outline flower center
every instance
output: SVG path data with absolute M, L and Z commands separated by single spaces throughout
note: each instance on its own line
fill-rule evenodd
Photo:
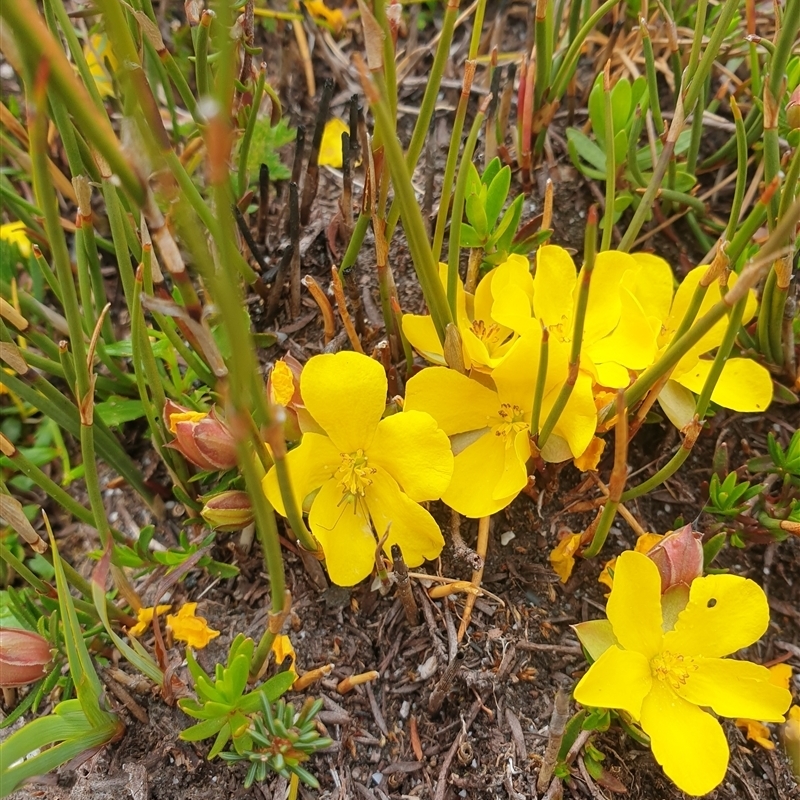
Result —
M 471 327 L 472 331 L 478 339 L 482 341 L 486 346 L 490 350 L 500 344 L 500 337 L 501 333 L 499 325 L 493 322 L 487 325 L 484 320 L 477 319 L 472 322 Z
M 679 654 L 674 654 L 668 651 L 664 651 L 652 659 L 650 663 L 652 677 L 659 680 L 676 690 L 685 685 L 688 679 L 698 668 L 693 658 Z
M 342 461 L 334 476 L 338 480 L 343 496 L 341 502 L 352 502 L 358 498 L 363 498 L 367 488 L 372 482 L 371 476 L 378 470 L 368 465 L 368 458 L 360 448 L 355 453 L 349 454 L 345 453 L 341 454 Z
M 507 403 L 502 403 L 498 415 L 500 418 L 500 423 L 493 426 L 493 430 L 496 436 L 501 436 L 507 439 L 515 437 L 518 432 L 528 430 L 529 426 L 524 417 L 524 412 L 518 405 L 514 405 Z

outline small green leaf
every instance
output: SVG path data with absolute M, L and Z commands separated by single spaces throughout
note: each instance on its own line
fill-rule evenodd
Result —
M 122 424 L 142 418 L 145 414 L 142 400 L 116 396 L 112 396 L 107 399 L 95 405 L 95 411 L 103 422 L 109 427 L 117 427 Z
M 501 170 L 501 161 L 499 157 L 495 156 L 485 169 L 481 179 L 483 184 L 488 187 L 494 180 L 496 176 Z
M 461 247 L 470 248 L 475 248 L 484 246 L 485 242 L 484 238 L 478 236 L 475 230 L 471 225 L 465 223 L 461 225 L 460 244 Z
M 605 177 L 606 161 L 605 154 L 598 145 L 577 129 L 571 127 L 567 132 L 568 152 L 575 167 L 585 175 L 596 178 L 603 181 Z M 590 176 L 583 161 L 595 170 Z
M 481 239 L 485 239 L 488 233 L 488 226 L 486 210 L 478 194 L 468 194 L 465 201 L 466 213 L 469 223 Z
M 199 741 L 208 738 L 217 734 L 223 726 L 227 724 L 227 719 L 216 717 L 207 719 L 180 732 L 179 738 L 184 741 Z
M 486 216 L 489 230 L 493 229 L 506 201 L 510 187 L 511 175 L 510 167 L 506 164 L 496 175 L 488 186 L 486 205 Z

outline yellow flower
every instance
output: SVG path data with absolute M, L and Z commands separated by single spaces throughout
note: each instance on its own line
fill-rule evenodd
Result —
M 672 272 L 667 262 L 657 256 L 646 254 L 636 254 L 632 257 L 640 266 L 639 271 L 631 271 L 624 276 L 623 284 L 647 310 L 650 319 L 660 318 L 660 332 L 658 343 L 661 353 L 671 342 L 689 306 L 697 286 L 709 267 L 701 266 L 690 271 L 676 291 L 670 303 L 665 287 L 672 284 Z M 659 398 L 660 405 L 672 422 L 679 428 L 684 427 L 694 413 L 694 400 L 689 392 L 700 394 L 711 367 L 712 359 L 705 357 L 717 348 L 722 341 L 728 322 L 727 317 L 722 317 L 679 361 Z M 729 357 L 726 362 L 711 397 L 714 403 L 736 411 L 747 412 L 766 410 L 772 399 L 773 386 L 769 371 L 749 358 Z M 719 283 L 715 280 L 707 289 L 696 319 L 706 314 L 722 297 Z M 750 291 L 743 318 L 744 325 L 754 317 L 757 305 L 754 293 Z M 738 277 L 733 272 L 728 279 L 728 288 L 735 286 Z
M 168 615 L 166 619 L 166 625 L 176 639 L 184 642 L 189 646 L 196 649 L 201 649 L 207 646 L 209 642 L 220 635 L 220 631 L 214 630 L 210 628 L 206 619 L 202 617 L 195 616 L 197 602 L 186 603 L 181 607 L 176 615 Z
M 171 609 L 171 604 L 157 606 L 157 608 L 153 607 L 140 608 L 137 612 L 138 623 L 127 631 L 130 636 L 137 637 L 143 634 L 151 623 L 155 614 L 160 615 Z
M 466 292 L 460 278 L 457 284 L 456 301 L 456 322 L 462 341 L 462 357 L 466 368 L 487 373 L 497 366 L 509 352 L 518 337 L 510 327 L 498 323 L 492 314 L 496 293 L 513 292 L 516 287 L 521 293 L 532 288 L 533 280 L 530 274 L 528 259 L 514 254 L 508 260 L 488 273 L 479 283 L 475 295 Z M 405 314 L 402 321 L 403 330 L 411 345 L 425 358 L 435 364 L 445 365 L 443 350 L 431 317 L 427 315 Z M 447 264 L 439 263 L 439 277 L 445 287 L 447 282 Z
M 388 383 L 382 365 L 366 356 L 349 351 L 312 357 L 302 370 L 301 393 L 307 409 L 323 433 L 306 432 L 300 445 L 286 455 L 297 503 L 309 507 L 309 526 L 322 547 L 331 579 L 341 586 L 353 585 L 369 575 L 374 565 L 376 545 L 375 531 L 381 536 L 390 531 L 384 549 L 389 554 L 392 544 L 399 544 L 410 567 L 438 556 L 445 542 L 434 518 L 418 503 L 439 498 L 448 485 L 453 469 L 453 458 L 447 437 L 429 414 L 408 411 L 383 418 Z M 278 512 L 286 515 L 274 467 L 263 480 L 265 494 Z
M 580 639 L 596 660 L 574 689 L 575 700 L 585 706 L 616 709 L 627 712 L 650 737 L 652 752 L 670 779 L 682 790 L 692 795 L 703 795 L 718 786 L 725 776 L 730 753 L 722 726 L 706 708 L 721 716 L 781 721 L 792 697 L 789 692 L 772 684 L 767 668 L 750 662 L 722 658 L 759 640 L 769 625 L 769 608 L 764 592 L 754 581 L 730 574 L 705 576 L 692 581 L 687 602 L 672 624 L 662 605 L 660 574 L 655 564 L 643 554 L 627 551 L 617 561 L 614 584 L 607 606 L 607 619 L 575 626 Z
M 16 221 L 0 225 L 0 239 L 16 246 L 21 256 L 26 259 L 31 255 L 31 243 L 26 232 L 25 224 L 20 221 Z
M 101 97 L 110 97 L 114 95 L 114 85 L 106 65 L 106 61 L 113 72 L 117 70 L 118 63 L 106 34 L 92 34 L 82 49 L 90 72 Z
M 342 133 L 349 133 L 349 127 L 341 120 L 337 118 L 332 118 L 325 123 L 318 159 L 318 164 L 330 166 L 339 169 L 343 167 Z
M 335 9 L 328 8 L 322 0 L 305 0 L 304 5 L 311 16 L 317 21 L 322 21 L 328 24 L 331 28 L 334 34 L 339 34 L 344 28 L 347 21 L 343 12 L 339 9 Z
M 528 482 L 526 463 L 531 456 L 529 428 L 541 346 L 535 334 L 519 339 L 491 375 L 475 380 L 448 368 L 434 367 L 424 369 L 408 382 L 404 408 L 409 411 L 424 411 L 431 414 L 452 441 L 455 458 L 452 481 L 442 496 L 443 501 L 460 513 L 470 517 L 487 516 L 507 506 Z M 596 428 L 596 411 L 591 394 L 591 377 L 582 373 L 552 436 L 566 443 L 568 457 L 581 454 L 588 446 Z M 548 363 L 542 420 L 552 407 L 565 376 L 557 374 L 557 366 Z

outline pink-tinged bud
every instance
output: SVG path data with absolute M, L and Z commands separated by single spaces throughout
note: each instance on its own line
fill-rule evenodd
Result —
M 179 452 L 192 463 L 204 470 L 227 470 L 237 465 L 235 440 L 229 429 L 216 415 L 214 409 L 210 413 L 196 412 L 167 400 L 164 410 L 164 419 L 169 430 L 175 435 L 175 439 L 167 445 Z
M 786 107 L 786 117 L 789 127 L 795 130 L 800 129 L 800 84 L 791 95 Z
M 211 528 L 221 532 L 234 532 L 242 529 L 254 521 L 254 514 L 249 496 L 245 491 L 235 490 L 228 490 L 214 495 L 207 500 L 201 512 L 201 516 Z
M 27 630 L 12 628 L 0 628 L 0 687 L 5 688 L 19 687 L 36 682 L 47 674 L 46 666 L 51 662 L 51 649 L 48 641 L 36 633 Z
M 689 524 L 665 536 L 663 540 L 650 550 L 646 555 L 657 565 L 662 581 L 662 595 L 669 589 L 680 584 L 689 586 L 694 579 L 703 575 L 704 556 L 701 535 L 693 531 L 692 525 Z

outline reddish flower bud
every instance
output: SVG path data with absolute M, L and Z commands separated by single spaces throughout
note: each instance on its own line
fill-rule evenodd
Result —
M 232 532 L 240 530 L 254 521 L 254 514 L 249 496 L 245 491 L 233 490 L 227 490 L 214 495 L 207 500 L 202 511 L 201 515 L 208 525 L 217 531 L 226 532 Z
M 51 649 L 48 641 L 36 633 L 24 629 L 8 628 L 0 628 L 0 687 L 7 688 L 22 686 L 35 682 L 47 674 L 46 666 L 51 662 Z
M 657 565 L 662 581 L 662 594 L 672 587 L 681 584 L 688 586 L 696 578 L 702 576 L 703 572 L 704 557 L 701 535 L 693 531 L 692 525 L 689 524 L 669 534 L 646 554 Z
M 797 86 L 791 96 L 786 107 L 786 119 L 789 127 L 796 130 L 800 128 L 800 86 Z
M 179 452 L 192 463 L 204 470 L 227 470 L 237 465 L 235 440 L 229 429 L 216 415 L 215 409 L 208 413 L 196 412 L 167 400 L 164 410 L 164 418 L 170 431 L 175 434 L 175 439 L 167 445 Z

